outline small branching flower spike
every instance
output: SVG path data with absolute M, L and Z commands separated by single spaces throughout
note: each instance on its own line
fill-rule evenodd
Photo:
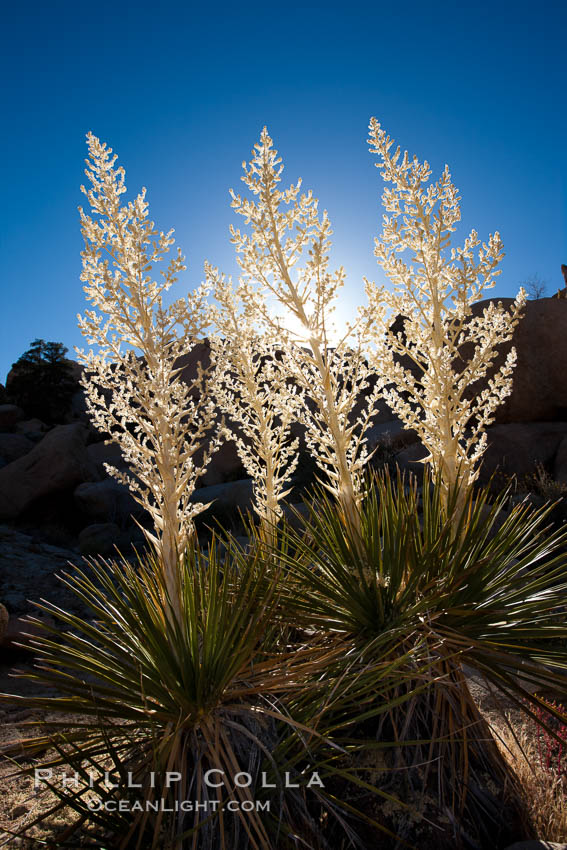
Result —
M 373 360 L 390 385 L 384 395 L 389 405 L 408 427 L 416 430 L 429 453 L 427 460 L 439 474 L 445 499 L 450 489 L 460 485 L 466 490 L 478 477 L 478 465 L 486 446 L 486 426 L 492 423 L 494 411 L 511 392 L 516 353 L 512 347 L 503 365 L 489 379 L 485 377 L 494 364 L 499 347 L 511 339 L 526 298 L 522 288 L 509 312 L 499 303 L 490 303 L 479 316 L 472 316 L 471 305 L 483 298 L 485 291 L 493 287 L 503 253 L 501 238 L 496 232 L 483 244 L 474 229 L 461 247 L 449 249 L 451 235 L 460 219 L 459 199 L 447 166 L 437 182 L 429 183 L 431 172 L 428 163 L 400 154 L 400 148 L 390 153 L 393 143 L 375 119 L 370 120 L 370 150 L 380 158 L 377 165 L 387 185 L 383 193 L 384 214 L 382 237 L 375 240 L 375 256 L 394 285 L 391 292 L 366 280 L 369 307 L 363 312 L 375 345 Z M 404 319 L 404 333 L 396 332 L 384 322 L 383 304 L 390 308 L 389 322 L 397 315 Z M 466 391 L 483 378 L 487 385 L 472 400 Z M 401 257 L 406 252 L 413 256 L 411 265 Z M 409 358 L 413 368 L 405 368 L 401 358 Z M 462 356 L 467 347 L 472 351 L 467 360 Z
M 215 370 L 201 367 L 191 385 L 179 379 L 178 357 L 188 353 L 209 324 L 206 288 L 202 287 L 165 308 L 162 298 L 185 266 L 179 249 L 156 283 L 149 276 L 154 264 L 161 261 L 173 245 L 172 233 L 158 232 L 149 217 L 144 190 L 125 206 L 120 206 L 120 195 L 126 191 L 124 168 L 115 168 L 116 156 L 92 134 L 88 135 L 89 158 L 85 172 L 92 188 L 81 187 L 96 217 L 92 218 L 79 208 L 85 246 L 82 276 L 85 294 L 95 308 L 78 317 L 79 327 L 90 345 L 98 347 L 98 353 L 78 351 L 80 361 L 85 365 L 83 380 L 89 413 L 94 425 L 119 444 L 132 476 L 107 466 L 109 473 L 130 487 L 134 497 L 151 515 L 156 532 L 146 534 L 160 556 L 167 590 L 174 609 L 178 595 L 178 563 L 194 530 L 193 519 L 206 506 L 190 501 L 197 477 L 204 471 L 220 439 L 214 436 L 203 453 L 204 443 L 215 421 L 214 406 L 206 390 Z
M 329 272 L 330 224 L 326 211 L 319 217 L 317 201 L 310 192 L 300 195 L 301 180 L 283 192 L 279 188 L 283 166 L 265 127 L 249 164 L 243 163 L 243 181 L 253 197 L 245 198 L 232 192 L 232 208 L 244 217 L 251 230 L 245 234 L 232 226 L 231 232 L 242 274 L 242 294 L 287 352 L 293 379 L 300 390 L 312 403 L 304 406 L 299 420 L 306 428 L 306 441 L 318 464 L 330 480 L 329 488 L 339 501 L 346 519 L 358 528 L 358 512 L 362 491 L 361 472 L 369 456 L 363 435 L 371 423 L 381 386 L 379 379 L 363 405 L 356 421 L 352 421 L 352 412 L 370 384 L 370 369 L 363 356 L 360 325 L 350 326 L 338 342 L 333 341 L 331 319 L 338 293 L 345 280 L 344 269 Z M 285 321 L 270 310 L 264 296 L 272 296 L 302 330 L 295 335 L 285 327 Z
M 207 282 L 211 284 L 220 308 L 213 309 L 213 322 L 223 338 L 212 338 L 212 344 L 217 353 L 216 359 L 223 369 L 216 386 L 216 398 L 221 408 L 241 430 L 247 439 L 235 434 L 236 447 L 241 461 L 254 482 L 255 509 L 268 536 L 282 514 L 279 503 L 291 491 L 285 488 L 297 466 L 298 460 L 297 450 L 299 441 L 290 439 L 290 424 L 299 415 L 300 397 L 289 384 L 289 366 L 286 362 L 286 355 L 270 331 L 261 336 L 255 326 L 255 312 L 249 300 L 243 297 L 242 286 L 236 288 L 207 263 L 206 268 Z

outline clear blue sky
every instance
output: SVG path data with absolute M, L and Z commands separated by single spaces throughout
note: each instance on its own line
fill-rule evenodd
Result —
M 381 180 L 366 146 L 368 119 L 374 114 L 402 147 L 430 161 L 435 173 L 447 162 L 462 196 L 463 227 L 475 227 L 483 238 L 498 229 L 507 253 L 495 294 L 510 297 L 527 276 L 537 274 L 548 281 L 550 295 L 562 284 L 560 263 L 567 263 L 566 225 L 567 53 L 567 8 L 563 2 L 381 2 L 231 4 L 180 2 L 54 0 L 34 3 L 4 4 L 0 51 L 2 94 L 0 265 L 0 382 L 14 361 L 35 337 L 81 346 L 75 315 L 85 308 L 79 275 L 81 240 L 77 215 L 86 149 L 85 135 L 90 129 L 114 148 L 124 166 L 130 194 L 147 185 L 151 216 L 164 231 L 173 226 L 189 266 L 174 295 L 201 283 L 205 258 L 231 273 L 235 268 L 227 227 L 236 217 L 229 208 L 228 188 L 240 189 L 241 167 L 265 123 L 284 158 L 288 183 L 300 176 L 329 212 L 335 233 L 334 261 L 347 269 L 346 309 L 363 299 L 361 275 L 382 280 L 371 250 L 381 219 Z

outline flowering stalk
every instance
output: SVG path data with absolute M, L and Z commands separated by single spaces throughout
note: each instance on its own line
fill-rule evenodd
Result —
M 408 427 L 416 430 L 429 453 L 426 459 L 440 477 L 445 505 L 450 490 L 459 487 L 462 506 L 466 491 L 478 477 L 478 465 L 487 443 L 485 428 L 494 421 L 493 413 L 511 391 L 516 352 L 512 347 L 503 365 L 486 379 L 497 355 L 499 346 L 511 339 L 525 301 L 525 292 L 521 289 L 510 312 L 499 303 L 490 303 L 479 316 L 472 316 L 471 305 L 483 298 L 486 290 L 491 288 L 501 271 L 496 268 L 503 256 L 502 242 L 497 232 L 483 245 L 473 229 L 461 248 L 449 249 L 451 235 L 460 219 L 459 199 L 447 166 L 437 182 L 429 183 L 431 172 L 428 163 L 409 158 L 406 151 L 401 159 L 399 147 L 391 154 L 392 141 L 373 117 L 370 124 L 370 150 L 380 158 L 377 164 L 385 181 L 394 185 L 385 188 L 382 198 L 386 212 L 381 239 L 375 239 L 375 255 L 393 284 L 392 292 L 365 281 L 369 304 L 364 314 L 375 346 L 372 359 L 390 385 L 384 393 L 387 403 Z M 385 303 L 391 315 L 403 317 L 404 333 L 394 331 L 385 321 L 371 321 Z M 471 399 L 467 391 L 471 386 L 486 378 L 485 387 Z M 413 368 L 404 367 L 401 358 L 409 358 Z M 411 256 L 411 265 L 400 256 L 407 252 Z M 466 359 L 466 348 L 473 351 Z
M 245 436 L 246 441 L 235 431 L 233 435 L 240 460 L 254 481 L 254 501 L 264 537 L 270 540 L 275 525 L 283 513 L 279 503 L 291 491 L 285 488 L 298 463 L 298 439 L 290 440 L 290 425 L 297 416 L 300 401 L 294 387 L 289 386 L 289 369 L 285 365 L 285 352 L 281 351 L 272 333 L 260 335 L 255 327 L 255 313 L 249 301 L 242 299 L 242 287 L 235 288 L 216 269 L 206 264 L 207 280 L 211 285 L 220 308 L 213 308 L 212 318 L 215 326 L 223 338 L 212 337 L 211 342 L 217 353 L 217 362 L 223 366 L 215 391 L 216 401 Z
M 301 179 L 284 192 L 278 189 L 283 167 L 265 127 L 248 166 L 243 162 L 244 174 L 241 178 L 256 200 L 231 193 L 233 209 L 244 217 L 252 232 L 245 234 L 231 226 L 231 233 L 242 274 L 241 288 L 242 296 L 266 327 L 270 328 L 287 352 L 293 378 L 301 392 L 313 403 L 304 405 L 299 421 L 306 427 L 306 441 L 320 467 L 329 477 L 328 489 L 337 497 L 347 521 L 355 528 L 359 529 L 359 507 L 362 494 L 361 471 L 369 456 L 363 435 L 370 424 L 380 388 L 380 381 L 368 396 L 356 421 L 351 421 L 353 409 L 369 385 L 370 370 L 362 355 L 361 338 L 354 339 L 356 327 L 349 326 L 343 337 L 330 349 L 331 319 L 338 291 L 344 283 L 345 273 L 341 267 L 332 274 L 328 269 L 331 229 L 326 212 L 319 218 L 317 201 L 310 192 L 300 196 Z M 267 295 L 275 296 L 278 305 L 303 329 L 295 335 L 285 328 L 283 316 L 274 316 L 263 299 Z M 306 248 L 309 256 L 301 268 L 297 266 Z M 303 348 L 296 343 L 306 343 L 310 349 Z
M 95 426 L 120 445 L 123 456 L 134 474 L 127 475 L 106 464 L 107 471 L 130 488 L 135 499 L 149 512 L 154 524 L 154 533 L 144 531 L 160 557 L 165 587 L 174 611 L 178 616 L 179 590 L 178 563 L 194 530 L 193 518 L 207 506 L 190 501 L 197 477 L 203 472 L 219 442 L 218 434 L 210 440 L 198 466 L 194 460 L 214 423 L 214 406 L 206 390 L 213 376 L 212 367 L 200 368 L 194 381 L 185 384 L 175 363 L 192 348 L 209 323 L 206 288 L 202 287 L 164 308 L 163 297 L 185 267 L 180 251 L 171 259 L 158 284 L 148 273 L 168 252 L 173 243 L 172 233 L 158 232 L 150 219 L 144 190 L 130 203 L 120 207 L 120 195 L 126 191 L 123 167 L 114 168 L 117 157 L 92 134 L 88 135 L 87 175 L 92 188 L 81 187 L 96 217 L 92 218 L 79 208 L 84 242 L 82 279 L 87 298 L 95 308 L 78 317 L 79 327 L 91 346 L 97 346 L 98 353 L 78 351 L 79 359 L 85 366 L 83 381 L 89 414 Z

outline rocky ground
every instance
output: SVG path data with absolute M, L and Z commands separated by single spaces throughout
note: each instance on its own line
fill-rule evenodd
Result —
M 20 617 L 32 611 L 33 607 L 31 603 L 46 599 L 73 612 L 77 612 L 77 599 L 56 576 L 72 569 L 73 565 L 80 565 L 82 558 L 77 551 L 43 542 L 36 535 L 23 533 L 6 525 L 0 525 L 0 575 L 2 579 L 2 601 L 13 617 Z

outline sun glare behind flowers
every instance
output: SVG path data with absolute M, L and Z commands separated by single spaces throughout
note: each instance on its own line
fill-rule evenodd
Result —
M 270 312 L 274 319 L 278 320 L 281 326 L 290 336 L 294 343 L 308 346 L 313 335 L 312 331 L 303 324 L 291 310 L 278 303 L 270 306 Z M 326 342 L 329 347 L 335 347 L 344 336 L 347 330 L 347 322 L 354 322 L 354 310 L 351 305 L 345 298 L 338 304 L 338 309 L 327 324 L 326 331 Z

